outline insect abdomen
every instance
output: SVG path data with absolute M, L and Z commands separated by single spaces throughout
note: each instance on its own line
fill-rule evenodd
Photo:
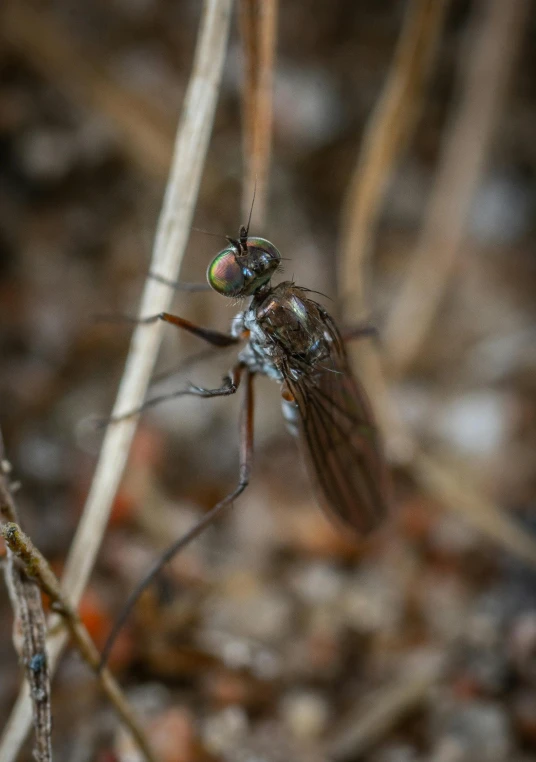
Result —
M 282 413 L 288 430 L 293 436 L 297 437 L 299 433 L 299 411 L 296 403 L 283 397 L 282 400 Z

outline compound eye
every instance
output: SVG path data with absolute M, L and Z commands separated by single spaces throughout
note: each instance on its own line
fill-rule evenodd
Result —
M 259 251 L 268 256 L 270 260 L 276 263 L 280 261 L 281 255 L 275 246 L 269 241 L 265 239 L 256 237 L 249 237 L 247 240 L 247 246 L 250 253 L 253 253 Z
M 236 253 L 234 248 L 226 248 L 219 253 L 208 267 L 207 274 L 207 279 L 211 287 L 220 294 L 230 297 L 239 295 L 244 287 L 244 275 L 241 267 L 236 258 Z

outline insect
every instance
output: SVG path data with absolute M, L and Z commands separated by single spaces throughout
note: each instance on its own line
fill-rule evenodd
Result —
M 174 542 L 155 564 L 131 595 L 103 650 L 102 663 L 106 661 L 114 638 L 140 594 L 164 565 L 209 524 L 246 489 L 249 482 L 253 450 L 253 381 L 257 374 L 266 375 L 281 385 L 283 415 L 290 430 L 298 436 L 318 500 L 329 515 L 347 534 L 363 535 L 377 527 L 387 513 L 389 500 L 389 479 L 378 430 L 364 391 L 352 373 L 341 334 L 325 308 L 310 297 L 313 292 L 288 280 L 272 286 L 271 279 L 281 267 L 281 254 L 270 241 L 248 235 L 248 228 L 241 226 L 238 239 L 228 238 L 228 246 L 218 253 L 208 267 L 207 280 L 211 288 L 228 298 L 250 297 L 249 305 L 234 317 L 229 334 L 198 326 L 180 317 L 165 313 L 143 320 L 148 323 L 163 320 L 196 335 L 215 347 L 240 346 L 237 361 L 218 388 L 206 389 L 190 384 L 185 389 L 148 401 L 142 409 L 174 396 L 194 395 L 208 398 L 234 394 L 242 384 L 244 393 L 240 419 L 240 467 L 237 487 L 215 506 L 185 535 Z M 354 336 L 370 333 L 370 328 L 353 331 Z

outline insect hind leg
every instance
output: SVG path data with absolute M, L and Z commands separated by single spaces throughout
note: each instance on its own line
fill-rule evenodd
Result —
M 239 428 L 240 443 L 239 458 L 239 481 L 235 489 L 221 500 L 196 524 L 185 534 L 173 542 L 154 564 L 129 596 L 109 635 L 102 652 L 99 667 L 100 671 L 106 665 L 112 648 L 119 633 L 141 595 L 167 563 L 218 518 L 220 514 L 236 500 L 244 491 L 249 484 L 253 455 L 253 428 L 254 418 L 253 395 L 253 373 L 241 366 L 245 374 L 245 392 L 242 404 Z M 240 374 L 237 378 L 239 384 L 240 380 Z

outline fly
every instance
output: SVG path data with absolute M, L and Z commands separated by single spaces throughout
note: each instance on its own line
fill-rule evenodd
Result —
M 167 562 L 192 540 L 244 491 L 249 483 L 253 451 L 253 379 L 260 373 L 281 384 L 283 416 L 290 431 L 298 437 L 318 501 L 333 521 L 347 534 L 361 537 L 376 528 L 387 514 L 389 499 L 389 478 L 379 433 L 366 394 L 352 372 L 341 333 L 324 307 L 310 297 L 311 291 L 288 280 L 273 286 L 270 281 L 281 265 L 281 255 L 275 246 L 265 239 L 248 235 L 248 228 L 241 226 L 238 239 L 228 238 L 228 246 L 218 253 L 206 270 L 209 287 L 227 298 L 250 298 L 249 305 L 234 317 L 229 334 L 198 326 L 180 317 L 165 313 L 141 321 L 148 323 L 162 320 L 190 332 L 215 347 L 240 346 L 236 363 L 218 388 L 208 389 L 189 384 L 185 389 L 147 401 L 141 409 L 120 417 L 127 417 L 171 397 L 193 395 L 207 398 L 234 394 L 241 385 L 245 388 L 240 417 L 240 463 L 238 484 L 235 489 L 208 512 L 187 534 L 175 541 L 157 561 L 131 595 L 103 650 L 102 665 L 106 661 L 116 635 L 140 594 Z M 353 337 L 370 333 L 370 328 L 352 331 Z

